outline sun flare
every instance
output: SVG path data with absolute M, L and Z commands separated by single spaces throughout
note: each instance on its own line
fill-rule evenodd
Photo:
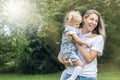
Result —
M 23 14 L 25 10 L 24 3 L 25 3 L 24 0 L 9 0 L 9 1 L 5 3 L 4 10 L 4 11 L 6 15 L 7 16 L 13 19 L 15 19 L 16 17 L 16 19 L 20 18 Z

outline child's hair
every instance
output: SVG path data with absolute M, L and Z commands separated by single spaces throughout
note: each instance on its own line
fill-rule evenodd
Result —
M 64 20 L 64 26 L 67 25 L 71 24 L 69 23 L 72 22 L 81 21 L 82 23 L 82 18 L 80 12 L 78 11 L 71 10 L 73 11 L 68 12 L 65 17 Z

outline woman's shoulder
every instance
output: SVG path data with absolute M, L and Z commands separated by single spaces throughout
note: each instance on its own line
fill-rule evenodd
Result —
M 88 38 L 100 39 L 103 39 L 103 36 L 98 34 L 90 34 L 92 35 L 88 36 Z
M 104 42 L 104 39 L 102 35 L 94 34 L 90 35 L 93 37 L 88 39 L 92 42 L 93 45 L 100 45 L 101 43 L 101 46 Z

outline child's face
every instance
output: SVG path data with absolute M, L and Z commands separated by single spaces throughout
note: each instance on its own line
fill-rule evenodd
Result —
M 76 27 L 74 28 L 79 28 L 81 21 L 73 21 L 75 22 L 71 22 L 70 25 L 71 26 Z

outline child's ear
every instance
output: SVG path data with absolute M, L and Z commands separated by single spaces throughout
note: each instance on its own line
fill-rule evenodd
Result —
M 83 18 L 83 23 L 85 23 L 86 19 L 87 18 Z

